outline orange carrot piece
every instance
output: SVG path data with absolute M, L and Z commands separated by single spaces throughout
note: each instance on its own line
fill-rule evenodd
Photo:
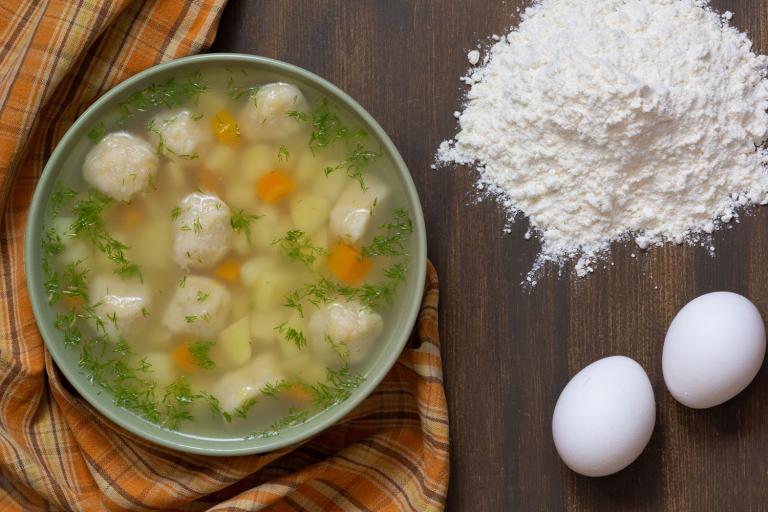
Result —
M 134 204 L 135 205 L 126 206 L 120 214 L 120 228 L 126 231 L 131 231 L 137 228 L 141 223 L 144 218 L 144 214 L 141 208 Z
M 230 282 L 236 282 L 239 278 L 241 265 L 237 260 L 231 259 L 226 259 L 214 271 L 215 276 Z
M 198 181 L 200 188 L 204 191 L 213 193 L 217 193 L 219 188 L 219 179 L 217 175 L 212 171 L 206 167 L 203 167 L 200 171 L 198 175 Z
M 343 283 L 353 286 L 359 284 L 372 268 L 372 264 L 371 260 L 362 258 L 360 250 L 353 246 L 341 243 L 334 246 L 328 258 L 327 263 L 328 267 L 334 276 Z
M 212 116 L 211 121 L 212 130 L 219 141 L 224 144 L 231 145 L 237 145 L 240 141 L 240 133 L 236 121 L 228 111 L 223 110 Z
M 259 198 L 266 203 L 274 203 L 288 196 L 295 189 L 295 182 L 283 172 L 275 170 L 264 175 L 259 179 L 256 187 L 256 191 Z
M 301 385 L 296 384 L 284 390 L 283 393 L 286 397 L 294 401 L 305 404 L 310 404 L 312 401 L 312 395 Z
M 196 370 L 197 366 L 193 357 L 190 351 L 187 343 L 183 343 L 175 348 L 171 354 L 173 360 L 180 369 L 189 372 Z

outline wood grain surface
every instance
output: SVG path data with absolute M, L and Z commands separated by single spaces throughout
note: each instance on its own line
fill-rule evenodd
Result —
M 710 410 L 695 411 L 677 404 L 665 389 L 661 372 L 661 350 L 666 328 L 679 307 L 704 292 L 727 289 L 747 295 L 768 316 L 768 211 L 763 207 L 713 238 L 718 254 L 712 258 L 703 247 L 663 247 L 644 254 L 629 246 L 614 245 L 610 266 L 581 281 L 551 270 L 531 293 L 519 285 L 535 259 L 539 243 L 523 239 L 528 223 L 522 218 L 503 236 L 504 213 L 492 203 L 474 204 L 474 172 L 467 169 L 435 171 L 429 168 L 438 143 L 456 133 L 453 113 L 461 103 L 463 89 L 457 79 L 467 67 L 466 51 L 517 24 L 517 10 L 527 2 L 487 0 L 231 0 L 223 17 L 213 50 L 251 53 L 281 59 L 313 71 L 340 86 L 360 102 L 390 134 L 410 168 L 421 197 L 427 223 L 429 252 L 441 276 L 441 327 L 450 416 L 452 464 L 448 509 L 452 511 L 581 510 L 768 510 L 768 369 L 764 368 L 751 386 L 734 400 Z M 571 376 L 595 359 L 619 353 L 634 358 L 647 370 L 653 384 L 658 407 L 656 429 L 646 452 L 627 469 L 611 477 L 592 479 L 576 476 L 559 461 L 551 437 L 551 415 L 558 395 Z M 768 54 L 768 4 L 767 0 L 713 1 L 715 8 L 734 11 L 734 24 L 749 34 L 757 50 Z

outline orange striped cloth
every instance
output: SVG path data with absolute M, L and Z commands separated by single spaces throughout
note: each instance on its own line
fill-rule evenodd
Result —
M 94 99 L 121 80 L 155 63 L 204 50 L 212 42 L 224 0 L 18 0 L 0 3 L 0 206 L 5 209 L 0 231 L 0 510 L 344 510 L 442 510 L 448 481 L 448 419 L 442 379 L 437 322 L 437 278 L 431 265 L 423 306 L 412 342 L 378 389 L 343 421 L 302 445 L 259 456 L 218 458 L 188 455 L 153 445 L 128 433 L 103 418 L 64 381 L 45 349 L 32 316 L 23 268 L 23 234 L 32 193 L 46 159 L 69 125 Z

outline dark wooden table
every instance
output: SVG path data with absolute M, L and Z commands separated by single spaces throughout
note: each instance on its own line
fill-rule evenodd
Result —
M 251 53 L 281 59 L 313 71 L 340 86 L 360 102 L 390 134 L 411 170 L 422 199 L 428 229 L 429 253 L 441 276 L 441 325 L 446 388 L 451 414 L 452 469 L 448 506 L 450 511 L 565 510 L 768 510 L 768 370 L 764 368 L 748 390 L 721 407 L 697 412 L 677 404 L 665 390 L 661 372 L 661 350 L 666 328 L 678 309 L 697 295 L 714 290 L 731 290 L 747 295 L 768 315 L 768 212 L 764 208 L 714 237 L 718 256 L 710 257 L 704 248 L 666 247 L 633 258 L 634 247 L 614 246 L 611 260 L 615 265 L 579 282 L 551 271 L 530 294 L 519 285 L 534 260 L 539 244 L 523 240 L 528 223 L 522 218 L 507 237 L 501 234 L 504 213 L 492 203 L 473 205 L 473 171 L 434 171 L 429 168 L 438 142 L 455 134 L 454 113 L 463 95 L 458 78 L 467 67 L 466 51 L 517 22 L 517 8 L 527 3 L 521 0 L 231 0 L 222 19 L 214 50 Z M 555 401 L 569 378 L 589 362 L 612 354 L 628 355 L 644 365 L 654 385 L 658 409 L 656 429 L 647 449 L 633 465 L 614 476 L 597 479 L 578 477 L 560 462 L 551 439 L 550 420 Z M 768 53 L 768 3 L 764 0 L 719 0 L 714 7 L 735 12 L 733 24 L 749 33 L 758 51 Z

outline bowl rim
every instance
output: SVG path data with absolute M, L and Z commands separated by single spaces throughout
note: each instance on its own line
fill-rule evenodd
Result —
M 141 438 L 165 447 L 189 453 L 214 456 L 248 455 L 268 452 L 301 443 L 338 422 L 371 394 L 395 364 L 406 345 L 420 310 L 426 274 L 427 244 L 423 213 L 417 190 L 409 170 L 393 142 L 376 120 L 355 100 L 329 81 L 301 67 L 281 61 L 256 55 L 233 53 L 211 53 L 184 57 L 155 65 L 128 78 L 107 91 L 82 113 L 67 130 L 51 154 L 36 185 L 29 211 L 24 242 L 24 267 L 29 295 L 35 320 L 44 342 L 58 368 L 86 401 L 110 421 Z M 407 316 L 404 322 L 399 323 L 400 329 L 389 337 L 396 339 L 392 350 L 382 354 L 377 364 L 369 369 L 366 380 L 347 400 L 321 412 L 306 422 L 271 438 L 237 439 L 213 441 L 209 438 L 197 439 L 207 443 L 223 443 L 221 447 L 204 447 L 196 444 L 195 435 L 183 434 L 153 424 L 129 411 L 127 416 L 119 413 L 122 409 L 111 402 L 104 404 L 94 397 L 106 392 L 86 381 L 78 370 L 62 361 L 67 348 L 56 340 L 57 331 L 42 320 L 44 309 L 50 307 L 44 297 L 39 271 L 41 253 L 40 238 L 50 192 L 58 179 L 67 148 L 78 140 L 85 127 L 93 124 L 109 111 L 113 102 L 143 80 L 197 64 L 202 65 L 237 65 L 260 66 L 271 72 L 287 77 L 296 76 L 310 83 L 325 95 L 331 97 L 358 117 L 391 158 L 395 171 L 403 182 L 414 227 L 413 262 L 413 279 L 417 280 L 416 293 L 406 299 L 407 308 L 402 310 Z M 161 431 L 150 432 L 148 425 Z M 166 437 L 157 437 L 163 432 Z

